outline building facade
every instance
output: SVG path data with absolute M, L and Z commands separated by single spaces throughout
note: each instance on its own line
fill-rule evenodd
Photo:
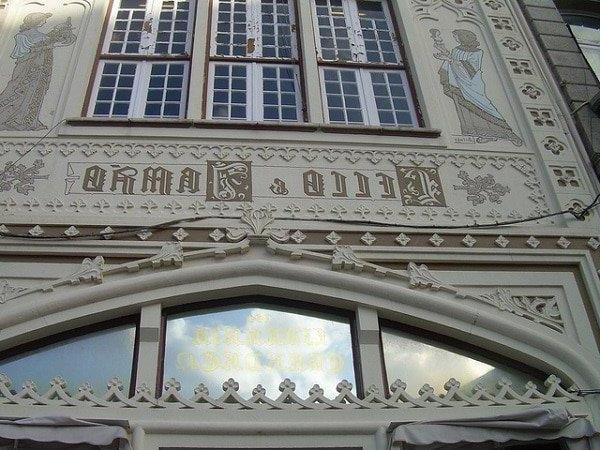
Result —
M 133 449 L 334 448 L 344 449 L 433 448 L 426 445 L 475 443 L 480 448 L 506 448 L 526 442 L 526 448 L 597 448 L 593 434 L 600 429 L 600 259 L 598 158 L 600 134 L 595 41 L 600 48 L 600 27 L 576 19 L 598 3 L 537 0 L 12 0 L 0 2 L 0 368 L 0 445 L 31 449 L 34 435 L 5 435 L 2 426 L 32 430 L 7 421 L 45 416 L 73 418 L 124 430 Z M 65 424 L 36 423 L 47 438 Z M 480 424 L 505 420 L 497 433 Z M 514 420 L 525 422 L 524 431 L 505 425 Z M 554 412 L 563 421 L 541 426 Z M 454 434 L 434 422 L 451 421 Z

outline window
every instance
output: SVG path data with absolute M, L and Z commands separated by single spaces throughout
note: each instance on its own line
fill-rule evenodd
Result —
M 86 114 L 93 117 L 124 119 L 136 118 L 159 119 L 185 119 L 188 103 L 205 102 L 204 117 L 217 121 L 258 122 L 291 124 L 306 121 L 297 20 L 297 0 L 209 0 L 211 14 L 199 16 L 210 29 L 204 98 L 188 99 L 192 62 L 192 47 L 196 0 L 114 0 L 107 17 L 105 33 L 91 85 Z M 319 72 L 310 75 L 320 87 L 327 123 L 355 126 L 408 127 L 420 126 L 401 46 L 396 34 L 392 11 L 388 0 L 310 0 L 314 11 L 302 23 L 314 24 Z
M 13 388 L 18 389 L 29 379 L 43 392 L 47 390 L 53 378 L 60 376 L 69 382 L 69 390 L 72 392 L 83 383 L 89 383 L 95 392 L 101 394 L 105 392 L 108 380 L 118 376 L 126 390 L 131 386 L 136 328 L 133 323 L 67 338 L 60 337 L 53 343 L 42 343 L 26 350 L 19 348 L 12 350 L 10 355 L 0 360 L 0 373 L 6 374 L 12 381 Z
M 224 381 L 232 377 L 239 383 L 241 395 L 251 396 L 253 388 L 260 383 L 273 399 L 278 395 L 280 382 L 287 377 L 296 384 L 296 392 L 305 397 L 313 385 L 318 383 L 329 397 L 336 397 L 336 384 L 344 378 L 356 386 L 350 322 L 348 318 L 291 309 L 281 310 L 262 304 L 247 304 L 225 309 L 214 309 L 174 314 L 167 316 L 164 368 L 164 379 L 175 378 L 181 382 L 183 393 L 191 396 L 195 387 L 202 382 L 213 396 L 218 396 Z
M 600 18 L 587 15 L 568 14 L 564 16 L 583 53 L 595 74 L 598 79 L 600 79 Z
M 292 0 L 213 0 L 213 23 L 209 77 L 208 104 L 207 116 L 211 119 L 276 122 L 298 122 L 302 120 L 302 101 L 300 89 L 294 4 Z
M 168 118 L 177 119 L 185 116 L 186 100 L 194 7 L 193 0 L 115 0 L 109 19 L 92 93 L 88 114 L 97 117 L 133 118 Z
M 319 47 L 319 60 L 324 101 L 330 123 L 384 126 L 416 126 L 418 121 L 410 93 L 410 89 L 400 51 L 395 34 L 391 13 L 386 0 L 313 0 Z
M 408 392 L 412 395 L 417 395 L 425 381 L 439 393 L 445 391 L 444 385 L 451 377 L 461 382 L 461 391 L 470 394 L 475 386 L 480 384 L 491 392 L 497 392 L 497 382 L 503 378 L 507 378 L 517 387 L 523 386 L 529 381 L 537 382 L 539 387 L 543 386 L 543 375 L 532 370 L 533 374 L 525 373 L 504 365 L 469 352 L 447 345 L 447 339 L 440 337 L 439 341 L 425 338 L 392 328 L 382 327 L 381 333 L 385 370 L 388 385 L 399 379 L 406 383 Z

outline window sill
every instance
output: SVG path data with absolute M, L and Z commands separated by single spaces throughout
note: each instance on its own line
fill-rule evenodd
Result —
M 277 123 L 234 121 L 198 120 L 176 119 L 116 119 L 94 118 L 74 118 L 66 120 L 66 125 L 77 127 L 88 126 L 107 127 L 156 128 L 180 128 L 221 129 L 262 130 L 305 132 L 315 132 L 345 134 L 354 134 L 432 138 L 438 138 L 441 134 L 440 129 L 403 127 L 383 127 L 304 123 Z

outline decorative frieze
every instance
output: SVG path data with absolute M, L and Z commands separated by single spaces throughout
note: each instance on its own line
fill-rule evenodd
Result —
M 140 155 L 127 156 L 125 143 L 88 143 L 69 141 L 67 146 L 73 151 L 63 160 L 62 152 L 43 158 L 48 171 L 48 179 L 39 179 L 27 193 L 21 194 L 12 188 L 0 194 L 0 210 L 24 221 L 30 214 L 52 216 L 54 222 L 67 212 L 92 221 L 101 216 L 120 216 L 134 222 L 144 216 L 165 217 L 197 215 L 201 217 L 240 217 L 250 203 L 255 210 L 268 207 L 277 218 L 301 218 L 372 221 L 394 224 L 402 221 L 420 223 L 452 223 L 460 218 L 469 219 L 469 205 L 482 206 L 486 215 L 493 210 L 506 219 L 517 206 L 525 216 L 536 209 L 547 210 L 547 199 L 532 157 L 506 154 L 446 152 L 273 147 L 239 148 L 190 144 L 180 145 L 183 154 L 176 159 L 154 162 Z M 106 145 L 114 150 L 112 159 L 105 158 L 104 151 L 92 154 L 88 163 L 79 159 L 91 148 L 105 149 Z M 170 144 L 148 143 L 143 148 L 167 148 Z M 55 143 L 40 143 L 38 150 Z M 331 160 L 335 162 L 335 169 L 328 169 Z M 511 204 L 511 209 L 495 206 Z M 194 156 L 194 149 L 204 149 Z M 111 219 L 102 218 L 104 224 Z
M 275 398 L 267 397 L 265 389 L 260 385 L 254 388 L 250 398 L 244 398 L 238 393 L 240 385 L 232 378 L 223 383 L 223 394 L 211 394 L 203 383 L 194 388 L 194 394 L 190 399 L 181 393 L 181 383 L 174 379 L 166 380 L 163 391 L 159 398 L 154 397 L 146 385 L 140 385 L 132 397 L 127 394 L 122 382 L 116 378 L 108 381 L 106 393 L 96 394 L 87 382 L 71 392 L 65 380 L 60 375 L 53 379 L 47 392 L 40 392 L 33 382 L 25 382 L 22 388 L 13 392 L 11 380 L 4 374 L 0 374 L 0 404 L 7 406 L 14 405 L 29 406 L 43 411 L 47 407 L 72 409 L 78 407 L 105 409 L 139 409 L 204 411 L 208 410 L 255 411 L 298 411 L 349 410 L 358 409 L 369 410 L 450 407 L 454 408 L 473 407 L 584 403 L 584 398 L 563 388 L 558 377 L 551 375 L 545 382 L 545 389 L 541 391 L 535 383 L 529 382 L 518 389 L 507 379 L 498 380 L 498 392 L 490 392 L 479 384 L 474 387 L 471 393 L 464 393 L 458 380 L 450 379 L 444 386 L 445 392 L 436 393 L 428 384 L 419 390 L 419 396 L 414 396 L 407 392 L 407 384 L 400 380 L 393 381 L 389 394 L 383 394 L 374 386 L 369 387 L 363 396 L 358 397 L 354 394 L 352 384 L 345 380 L 340 381 L 336 388 L 338 395 L 334 398 L 327 398 L 319 385 L 314 385 L 309 391 L 307 396 L 301 396 L 296 391 L 296 384 L 287 378 L 279 385 L 280 395 Z

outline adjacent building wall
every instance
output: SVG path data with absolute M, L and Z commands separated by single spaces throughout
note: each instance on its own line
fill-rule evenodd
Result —
M 600 2 L 593 0 L 575 2 L 547 0 L 520 0 L 521 5 L 535 35 L 560 85 L 562 91 L 573 113 L 580 135 L 590 156 L 596 173 L 600 173 L 600 116 L 593 111 L 588 103 L 594 96 L 600 92 L 600 83 L 590 68 L 568 26 L 563 20 L 559 7 L 564 7 L 571 11 L 575 8 L 582 11 L 586 10 L 600 12 Z

